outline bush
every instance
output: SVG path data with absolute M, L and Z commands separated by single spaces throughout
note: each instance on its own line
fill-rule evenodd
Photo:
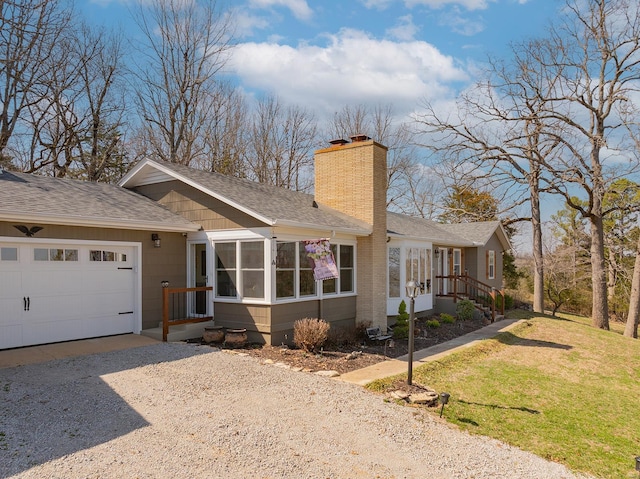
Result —
M 327 340 L 330 327 L 329 323 L 321 319 L 313 318 L 306 318 L 295 321 L 294 326 L 294 334 L 293 341 L 295 345 L 307 352 L 313 352 L 322 347 Z
M 469 299 L 465 299 L 460 301 L 456 303 L 456 314 L 458 319 L 463 321 L 472 320 L 474 316 L 475 312 L 475 307 L 472 301 L 468 300 Z
M 436 319 L 429 319 L 431 320 L 427 320 L 426 323 L 425 323 L 428 328 L 439 328 L 440 326 L 440 322 Z
M 402 300 L 399 306 L 398 310 L 398 314 L 396 318 L 396 322 L 393 328 L 393 335 L 395 339 L 405 339 L 408 337 L 409 327 L 409 315 L 406 310 L 406 304 L 404 300 Z
M 445 313 L 441 313 L 440 315 L 440 319 L 442 323 L 449 324 L 453 324 L 455 321 L 455 317 L 449 314 Z

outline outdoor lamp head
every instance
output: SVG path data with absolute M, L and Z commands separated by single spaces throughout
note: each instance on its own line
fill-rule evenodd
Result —
M 411 298 L 415 298 L 418 296 L 420 288 L 418 284 L 413 280 L 411 280 L 406 283 L 406 291 L 407 297 Z

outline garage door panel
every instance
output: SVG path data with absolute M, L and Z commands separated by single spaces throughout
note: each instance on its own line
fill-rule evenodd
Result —
M 19 324 L 6 324 L 0 325 L 0 349 L 4 349 L 18 347 L 23 346 L 23 341 L 22 324 L 18 323 Z
M 130 266 L 134 264 L 136 248 L 108 245 L 51 245 L 40 243 L 20 245 L 19 261 L 0 261 L 0 349 L 132 332 L 136 329 L 138 296 L 138 273 Z M 70 249 L 78 252 L 71 260 L 52 261 L 50 255 L 48 261 L 35 261 L 34 248 L 41 250 L 63 250 Z M 101 261 L 90 261 L 92 251 L 109 251 L 109 254 L 99 254 Z M 29 298 L 29 309 L 25 311 L 23 298 Z M 127 261 L 118 261 L 126 254 Z
M 31 322 L 24 324 L 23 331 L 23 340 L 26 345 L 41 344 L 79 339 L 83 337 L 83 330 L 82 320 L 78 319 L 74 320 L 66 319 L 57 319 L 53 321 L 37 322 Z

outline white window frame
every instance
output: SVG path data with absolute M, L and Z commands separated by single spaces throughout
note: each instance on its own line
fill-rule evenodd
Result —
M 493 250 L 489 250 L 488 252 L 487 271 L 487 275 L 488 279 L 495 279 L 496 260 L 495 251 Z

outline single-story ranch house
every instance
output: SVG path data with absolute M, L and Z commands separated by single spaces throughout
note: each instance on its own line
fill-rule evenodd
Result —
M 157 330 L 163 313 L 163 288 L 209 287 L 172 304 L 173 313 L 183 317 L 213 317 L 216 325 L 246 329 L 250 339 L 276 345 L 291 341 L 294 321 L 306 317 L 321 317 L 337 328 L 366 321 L 385 330 L 406 295 L 404 284 L 412 278 L 423 288 L 414 305 L 418 315 L 447 308 L 448 296 L 457 285 L 450 276 L 464 274 L 498 290 L 502 285 L 502 253 L 511 247 L 499 222 L 445 225 L 386 211 L 386 147 L 361 135 L 350 141 L 340 140 L 315 153 L 315 191 L 311 195 L 153 160 L 140 161 L 117 185 L 93 183 L 4 171 L 0 172 L 0 349 L 125 333 L 150 334 Z M 307 240 L 328 239 L 339 275 L 330 279 L 316 281 L 304 245 Z M 201 335 L 203 324 L 174 326 L 176 333 L 188 326 L 201 328 L 191 337 Z

